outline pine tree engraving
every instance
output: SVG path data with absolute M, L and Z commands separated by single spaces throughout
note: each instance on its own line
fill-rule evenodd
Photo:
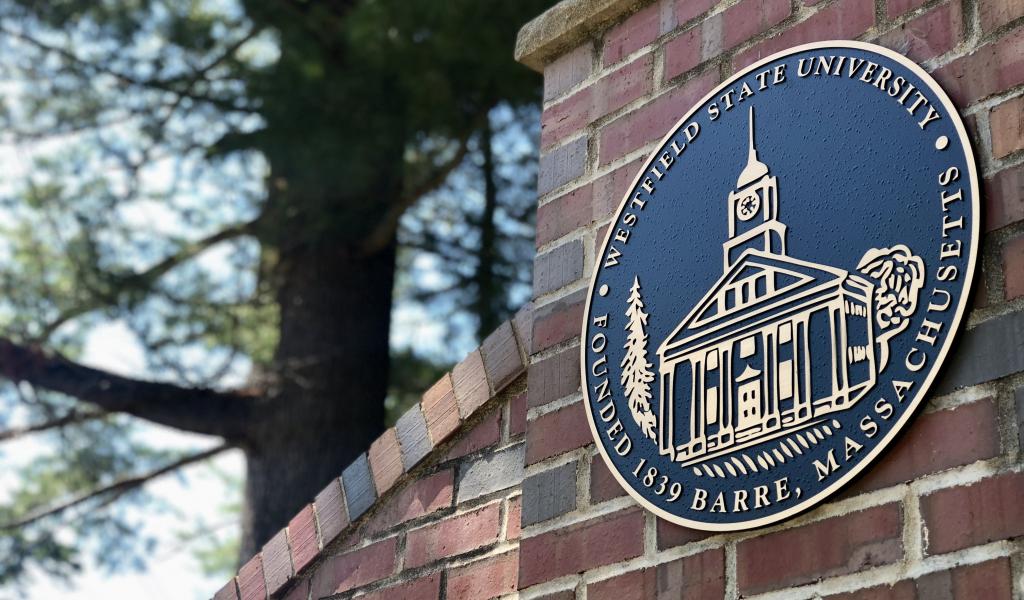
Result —
M 634 419 L 645 435 L 651 439 L 655 438 L 656 419 L 651 409 L 650 402 L 652 396 L 650 384 L 655 378 L 647 358 L 647 348 L 648 336 L 645 330 L 648 318 L 640 292 L 639 277 L 635 277 L 628 300 L 629 306 L 625 314 L 628 318 L 628 323 L 625 327 L 629 332 L 625 346 L 626 352 L 620 365 L 622 369 L 620 381 L 624 387 L 629 407 Z

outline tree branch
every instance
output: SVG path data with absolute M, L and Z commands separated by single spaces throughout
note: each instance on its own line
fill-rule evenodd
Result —
M 24 527 L 45 518 L 59 514 L 95 498 L 111 495 L 103 504 L 108 504 L 127 493 L 141 487 L 150 481 L 194 463 L 204 461 L 231 448 L 230 444 L 223 444 L 208 450 L 182 458 L 169 464 L 149 472 L 117 480 L 113 483 L 103 487 L 80 494 L 62 502 L 43 509 L 32 512 L 22 518 L 0 525 L 0 530 L 7 531 Z
M 222 242 L 246 235 L 251 234 L 259 219 L 245 223 L 234 225 L 205 238 L 184 245 L 175 253 L 168 256 L 141 272 L 115 276 L 120 278 L 118 289 L 146 289 L 168 272 L 179 265 L 197 256 L 206 250 Z M 34 340 L 41 342 L 45 341 L 62 325 L 75 318 L 110 305 L 116 299 L 108 296 L 93 294 L 88 301 L 73 307 L 59 315 L 55 320 L 47 324 L 43 330 Z
M 81 411 L 77 410 L 73 410 L 63 416 L 39 423 L 0 431 L 0 442 L 6 441 L 32 434 L 92 420 L 102 418 L 106 413 L 102 411 L 90 410 Z
M 130 74 L 82 59 L 71 50 L 46 43 L 24 32 L 0 25 L 0 32 L 33 46 L 42 51 L 55 53 L 69 63 L 81 69 L 90 71 L 94 74 L 104 74 L 112 77 L 123 85 L 153 89 L 189 98 L 197 102 L 205 102 L 227 111 L 252 112 L 251 108 L 235 106 L 225 99 L 195 93 L 192 89 L 194 83 L 183 90 L 174 86 L 174 79 L 163 80 L 159 79 L 141 79 Z M 229 49 L 230 53 L 218 57 L 205 67 L 199 69 L 199 80 L 204 73 L 222 62 L 248 40 L 255 36 L 257 32 L 253 30 Z
M 452 158 L 437 169 L 422 183 L 401 196 L 397 202 L 391 205 L 386 213 L 373 230 L 364 240 L 360 248 L 363 255 L 371 255 L 385 248 L 395 236 L 401 216 L 420 198 L 443 185 L 449 176 L 462 162 L 468 152 L 468 140 L 472 132 L 469 132 L 459 140 L 459 146 L 455 154 Z
M 89 367 L 35 347 L 22 346 L 0 336 L 0 375 L 15 381 L 26 381 L 36 386 L 65 394 L 95 405 L 106 411 L 126 413 L 152 422 L 183 430 L 210 435 L 217 435 L 233 441 L 243 440 L 248 432 L 252 415 L 254 396 L 202 388 L 184 388 L 173 384 L 132 379 Z

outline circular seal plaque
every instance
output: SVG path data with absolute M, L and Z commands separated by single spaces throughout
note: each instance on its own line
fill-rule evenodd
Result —
M 736 530 L 774 523 L 824 500 L 874 461 L 912 417 L 946 359 L 966 307 L 977 255 L 979 206 L 977 177 L 968 137 L 951 101 L 928 74 L 901 55 L 871 44 L 835 41 L 799 46 L 763 60 L 728 79 L 682 117 L 643 166 L 611 222 L 591 282 L 581 343 L 583 388 L 591 429 L 601 454 L 620 483 L 644 506 L 674 523 L 706 530 Z

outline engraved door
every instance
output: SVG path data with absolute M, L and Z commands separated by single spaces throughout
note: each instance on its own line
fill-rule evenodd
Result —
M 738 429 L 744 429 L 759 424 L 761 420 L 760 380 L 756 378 L 741 385 L 738 391 L 738 408 L 739 418 Z

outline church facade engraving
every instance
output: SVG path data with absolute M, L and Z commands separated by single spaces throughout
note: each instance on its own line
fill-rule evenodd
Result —
M 868 278 L 831 266 L 791 258 L 786 251 L 786 226 L 779 218 L 779 180 L 757 156 L 754 138 L 754 108 L 750 107 L 748 160 L 728 198 L 729 238 L 723 245 L 723 275 L 659 348 L 660 382 L 659 448 L 685 465 L 823 421 L 827 414 L 851 407 L 874 385 L 878 366 L 875 344 L 874 285 Z M 923 261 L 903 247 L 899 250 L 909 268 L 900 272 L 905 307 L 915 305 L 923 280 Z M 690 411 L 687 432 L 675 429 L 676 392 L 689 396 Z

